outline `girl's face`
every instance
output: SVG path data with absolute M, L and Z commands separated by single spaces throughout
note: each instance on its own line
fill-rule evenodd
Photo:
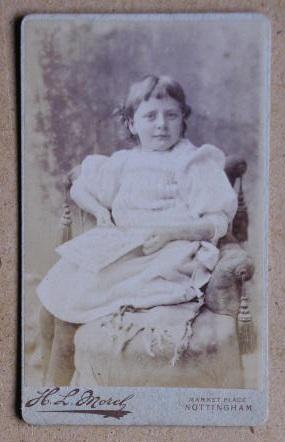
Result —
M 183 124 L 183 115 L 179 103 L 174 99 L 168 96 L 159 99 L 151 97 L 146 101 L 142 101 L 138 107 L 129 126 L 132 134 L 138 136 L 143 150 L 150 151 L 165 151 L 169 149 L 177 143 L 181 137 Z

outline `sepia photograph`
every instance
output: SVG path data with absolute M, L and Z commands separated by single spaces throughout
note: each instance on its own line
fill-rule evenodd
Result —
M 42 391 L 52 386 L 72 388 L 77 393 L 81 387 L 165 388 L 202 389 L 232 389 L 264 391 L 266 374 L 267 309 L 266 305 L 267 245 L 268 77 L 269 25 L 265 18 L 257 14 L 201 14 L 83 15 L 29 15 L 22 24 L 22 207 L 23 233 L 22 291 L 23 301 L 23 386 Z

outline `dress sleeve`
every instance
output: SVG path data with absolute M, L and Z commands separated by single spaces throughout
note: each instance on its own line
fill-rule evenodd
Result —
M 225 157 L 222 151 L 211 145 L 203 145 L 185 167 L 187 195 L 187 202 L 191 216 L 196 219 L 203 217 L 213 223 L 215 230 L 215 241 L 222 237 L 226 234 L 229 224 L 233 219 L 237 209 L 237 196 L 228 179 L 224 171 L 225 161 Z
M 84 203 L 85 198 L 87 193 L 89 198 L 93 196 L 95 202 L 100 204 L 107 209 L 111 209 L 113 201 L 119 189 L 122 171 L 126 158 L 126 151 L 118 151 L 110 157 L 102 155 L 90 155 L 85 158 L 81 165 L 81 174 L 73 184 L 71 190 L 71 198 L 75 200 L 78 205 L 83 208 L 80 202 Z

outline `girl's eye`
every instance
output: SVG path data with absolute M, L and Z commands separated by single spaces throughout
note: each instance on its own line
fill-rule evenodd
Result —
M 168 118 L 172 120 L 176 119 L 177 117 L 178 119 L 178 114 L 175 112 L 168 112 L 167 115 Z
M 156 115 L 154 112 L 151 112 L 147 114 L 146 113 L 145 117 L 147 120 L 152 121 L 155 119 Z

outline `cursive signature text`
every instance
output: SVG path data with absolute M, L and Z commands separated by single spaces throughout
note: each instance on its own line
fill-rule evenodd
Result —
M 82 391 L 82 389 L 76 388 L 63 392 L 61 387 L 54 387 L 52 388 L 48 388 L 42 391 L 37 391 L 37 396 L 30 399 L 24 405 L 29 408 L 37 405 L 41 407 L 54 406 L 72 406 L 78 409 L 81 407 L 93 409 L 104 407 L 115 407 L 118 409 L 123 410 L 126 408 L 127 404 L 136 394 L 131 394 L 123 398 L 105 397 L 97 395 L 92 389 L 89 389 Z

